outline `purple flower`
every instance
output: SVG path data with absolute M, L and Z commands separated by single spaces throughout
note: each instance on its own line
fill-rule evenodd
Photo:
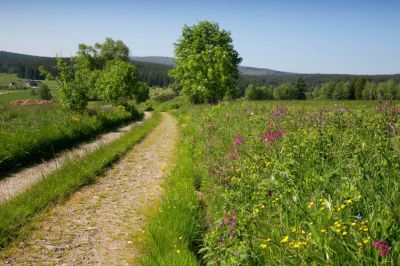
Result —
M 236 148 L 244 142 L 244 137 L 237 133 L 234 133 L 235 139 L 233 142 L 233 143 L 235 147 Z
M 234 257 L 237 257 L 238 255 L 237 251 L 236 253 L 235 251 L 233 254 Z
M 220 241 L 221 243 L 225 243 L 225 238 L 223 236 Z
M 277 108 L 271 111 L 271 117 L 276 120 L 280 120 L 284 119 L 285 113 L 285 111 L 288 109 L 284 106 L 278 106 Z
M 381 256 L 389 256 L 390 254 L 390 250 L 388 244 L 385 240 L 382 240 L 378 241 L 373 243 L 373 244 L 376 248 L 381 250 L 379 254 Z
M 270 144 L 274 142 L 276 140 L 281 137 L 285 134 L 285 130 L 280 130 L 275 132 L 271 130 L 269 130 L 264 133 L 261 138 L 262 141 L 267 143 Z

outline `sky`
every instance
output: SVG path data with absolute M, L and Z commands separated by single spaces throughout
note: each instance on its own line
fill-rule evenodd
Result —
M 183 25 L 193 25 L 202 20 L 217 22 L 222 28 L 231 32 L 234 46 L 243 59 L 242 65 L 267 68 L 283 71 L 301 73 L 389 74 L 400 73 L 400 0 L 229 0 L 204 0 L 200 1 L 182 0 L 163 1 L 159 0 L 115 0 L 111 1 L 97 0 L 34 0 L 0 0 L 0 50 L 43 56 L 73 56 L 79 43 L 93 44 L 104 41 L 106 37 L 122 40 L 130 48 L 132 56 L 174 56 L 174 43 L 180 37 Z

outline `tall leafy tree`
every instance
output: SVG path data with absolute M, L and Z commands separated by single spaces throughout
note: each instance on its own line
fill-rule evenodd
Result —
M 295 88 L 292 84 L 288 83 L 282 83 L 273 90 L 273 98 L 277 100 L 288 100 L 295 99 Z
M 306 98 L 305 94 L 307 87 L 307 85 L 303 77 L 299 77 L 297 80 L 295 87 L 296 89 L 296 99 L 306 100 L 304 99 Z
M 124 61 L 120 60 L 114 60 L 109 63 L 105 69 L 101 73 L 97 82 L 97 87 L 99 91 L 100 96 L 105 100 L 115 105 L 120 105 L 127 106 L 128 100 L 133 99 L 137 92 L 137 78 L 136 67 L 129 62 Z
M 81 84 L 78 79 L 75 79 L 75 73 L 72 61 L 62 59 L 57 57 L 56 68 L 59 73 L 57 80 L 59 85 L 60 91 L 60 102 L 62 106 L 67 109 L 77 110 L 82 110 L 86 107 L 88 100 L 88 95 L 86 87 Z
M 224 96 L 234 97 L 237 92 L 238 66 L 242 59 L 239 56 L 238 52 L 234 49 L 230 32 L 220 29 L 218 24 L 206 21 L 203 21 L 193 26 L 184 26 L 181 38 L 176 42 L 175 47 L 176 67 L 171 71 L 171 75 L 175 78 L 179 88 L 183 94 L 187 96 L 192 103 L 215 103 L 223 99 Z

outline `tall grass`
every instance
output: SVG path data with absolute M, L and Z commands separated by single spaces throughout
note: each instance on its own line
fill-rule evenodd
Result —
M 49 158 L 59 151 L 91 138 L 102 132 L 112 129 L 131 120 L 131 114 L 119 108 L 100 106 L 91 108 L 86 113 L 75 113 L 61 109 L 58 105 L 10 107 L 0 105 L 0 173 L 9 170 L 13 170 L 19 166 Z
M 207 231 L 204 235 L 201 255 L 207 264 L 235 265 L 398 265 L 400 261 L 400 134 L 400 106 L 373 102 L 316 102 L 272 102 L 254 103 L 250 102 L 226 103 L 203 109 L 192 109 L 191 117 L 197 132 L 190 141 L 203 150 L 195 164 L 206 167 L 207 171 L 202 177 L 201 188 L 206 209 Z
M 143 139 L 160 121 L 160 115 L 156 113 L 153 117 L 146 121 L 141 125 L 135 127 L 120 138 L 81 158 L 72 160 L 65 163 L 62 167 L 31 187 L 20 195 L 0 205 L 0 247 L 5 247 L 12 241 L 22 235 L 28 230 L 35 220 L 36 216 L 52 206 L 65 200 L 75 191 L 81 187 L 95 181 L 97 176 L 124 154 L 136 143 Z
M 195 191 L 198 178 L 202 170 L 197 167 L 194 159 L 197 152 L 190 140 L 195 132 L 192 128 L 187 127 L 183 129 L 183 140 L 179 145 L 176 166 L 166 181 L 165 192 L 161 204 L 158 209 L 152 216 L 146 230 L 146 237 L 143 250 L 144 254 L 141 260 L 141 265 L 174 265 L 178 266 L 185 265 L 198 265 L 197 259 L 195 254 L 199 244 L 201 229 L 201 215 L 199 202 Z

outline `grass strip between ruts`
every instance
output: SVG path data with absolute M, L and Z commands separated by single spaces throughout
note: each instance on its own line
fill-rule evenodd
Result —
M 158 209 L 154 211 L 144 232 L 144 240 L 142 243 L 143 254 L 140 260 L 140 265 L 169 265 L 173 266 L 188 265 L 198 265 L 198 260 L 196 256 L 196 251 L 198 248 L 202 230 L 201 221 L 201 210 L 199 201 L 196 194 L 196 183 L 199 175 L 201 175 L 202 170 L 196 166 L 196 156 L 197 152 L 191 141 L 191 135 L 195 133 L 192 128 L 186 127 L 182 131 L 183 138 L 178 146 L 177 153 L 177 158 L 175 167 L 166 180 L 165 189 L 165 193 Z

